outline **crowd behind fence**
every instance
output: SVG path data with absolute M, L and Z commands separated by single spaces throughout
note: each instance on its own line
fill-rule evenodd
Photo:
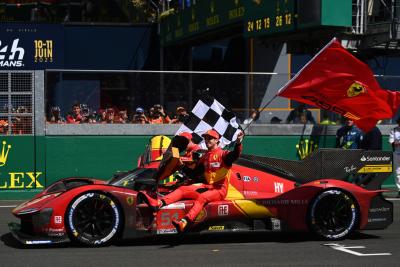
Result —
M 63 71 L 53 70 L 45 72 L 43 84 L 37 88 L 33 87 L 34 79 L 34 72 L 0 72 L 0 135 L 29 135 L 33 134 L 35 114 L 42 113 L 47 124 L 176 124 L 184 122 L 193 107 L 208 87 L 207 93 L 213 96 L 236 114 L 239 123 L 246 124 L 306 124 L 339 125 L 343 124 L 343 118 L 334 113 L 329 112 L 309 106 L 304 106 L 304 111 L 298 112 L 300 104 L 284 98 L 279 98 L 264 109 L 264 104 L 270 100 L 287 80 L 288 74 L 268 73 L 215 73 L 211 72 L 109 71 Z M 377 76 L 377 80 L 384 89 L 398 82 L 399 76 Z M 43 90 L 44 105 L 35 107 L 34 102 L 34 90 Z M 395 124 L 398 114 L 392 118 L 382 121 L 381 124 Z

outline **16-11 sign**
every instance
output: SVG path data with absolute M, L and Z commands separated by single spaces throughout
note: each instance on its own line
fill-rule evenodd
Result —
M 295 30 L 295 22 L 296 18 L 295 7 L 295 0 L 250 0 L 245 2 L 245 11 L 246 9 L 244 20 L 244 33 L 246 37 L 251 37 L 261 35 L 292 31 Z

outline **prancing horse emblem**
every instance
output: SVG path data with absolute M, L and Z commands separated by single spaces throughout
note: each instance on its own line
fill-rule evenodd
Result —
M 354 82 L 349 88 L 347 91 L 347 96 L 350 97 L 354 97 L 362 93 L 365 93 L 366 89 L 362 84 L 358 82 Z

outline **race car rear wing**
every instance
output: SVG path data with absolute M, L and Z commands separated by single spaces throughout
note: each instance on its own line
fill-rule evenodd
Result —
M 370 190 L 376 190 L 380 189 L 383 182 L 392 172 L 393 157 L 392 152 L 367 150 L 351 149 L 347 150 L 343 149 L 326 148 L 315 151 L 303 160 L 297 161 L 250 155 L 242 155 L 235 163 L 239 165 L 245 166 L 276 174 L 301 184 L 325 178 L 336 179 L 354 183 L 361 185 Z

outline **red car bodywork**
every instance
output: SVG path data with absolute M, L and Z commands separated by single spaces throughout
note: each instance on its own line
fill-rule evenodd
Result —
M 254 230 L 281 231 L 285 230 L 308 231 L 316 219 L 311 214 L 313 209 L 318 210 L 316 203 L 326 195 L 340 195 L 343 191 L 346 195 L 345 199 L 352 199 L 350 213 L 357 214 L 349 224 L 353 228 L 347 230 L 383 229 L 392 223 L 393 213 L 392 204 L 384 199 L 380 187 L 371 189 L 365 186 L 331 177 L 307 180 L 297 179 L 295 174 L 264 164 L 253 165 L 240 159 L 232 168 L 227 196 L 225 200 L 207 204 L 196 219 L 195 224 L 188 230 L 192 232 L 207 231 L 229 231 Z M 87 244 L 100 245 L 119 238 L 134 238 L 149 235 L 178 233 L 171 222 L 173 218 L 181 218 L 191 208 L 193 200 L 183 200 L 165 207 L 155 213 L 145 202 L 138 198 L 139 190 L 151 191 L 150 187 L 154 186 L 150 180 L 149 185 L 141 180 L 140 172 L 146 170 L 152 173 L 156 172 L 160 162 L 156 161 L 144 163 L 141 159 L 137 170 L 138 174 L 132 180 L 121 178 L 122 183 L 108 183 L 99 180 L 86 178 L 69 178 L 61 180 L 52 185 L 33 199 L 20 205 L 12 213 L 21 220 L 20 225 L 10 224 L 11 231 L 17 239 L 26 244 L 58 243 L 76 239 L 80 234 L 71 228 L 73 208 L 79 204 L 78 200 L 92 197 L 95 192 L 110 198 L 111 210 L 115 210 L 117 225 L 110 236 Z M 158 186 L 158 193 L 174 190 L 165 186 Z M 336 239 L 347 236 L 347 231 L 330 239 Z M 297 162 L 301 167 L 302 162 L 287 161 L 291 166 Z M 366 167 L 360 164 L 359 170 Z M 129 172 L 121 176 L 128 177 Z M 285 160 L 281 160 L 282 164 L 286 164 Z M 118 235 L 113 234 L 117 231 Z

